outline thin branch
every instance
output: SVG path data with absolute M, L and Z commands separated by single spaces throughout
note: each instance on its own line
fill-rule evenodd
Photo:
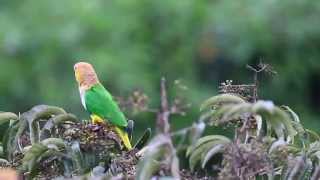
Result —
M 258 69 L 253 67 L 249 65 L 247 65 L 247 67 L 248 69 L 253 71 L 254 72 L 254 76 L 253 78 L 255 79 L 253 79 L 255 87 L 253 90 L 253 101 L 256 102 L 258 98 L 258 74 L 261 72 L 265 71 L 265 70 L 267 67 L 267 65 L 263 65 Z
M 158 131 L 161 132 L 165 134 L 169 134 L 170 129 L 169 122 L 169 117 L 171 113 L 168 102 L 167 92 L 166 87 L 166 82 L 165 78 L 163 78 L 161 79 L 160 90 L 160 96 L 161 106 L 159 111 L 157 115 L 157 123 Z
M 161 80 L 161 88 L 160 86 L 161 90 L 160 88 L 161 92 L 160 90 L 161 95 L 160 93 L 161 97 L 161 109 L 163 112 L 168 111 L 169 111 L 169 108 L 167 96 L 166 85 L 166 81 L 164 77 Z

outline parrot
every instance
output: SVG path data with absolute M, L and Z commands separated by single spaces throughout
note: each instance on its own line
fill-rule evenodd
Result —
M 129 128 L 127 120 L 124 114 L 120 109 L 118 105 L 114 100 L 112 96 L 106 88 L 101 84 L 95 71 L 93 67 L 90 63 L 84 62 L 79 62 L 74 65 L 75 78 L 78 84 L 81 101 L 84 108 L 90 115 L 93 124 L 108 123 L 112 126 L 113 130 L 120 138 L 124 145 L 127 150 L 131 150 L 132 148 L 128 135 Z

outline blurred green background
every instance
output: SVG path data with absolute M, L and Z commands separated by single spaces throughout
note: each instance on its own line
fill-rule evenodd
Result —
M 135 89 L 141 89 L 150 96 L 152 107 L 158 105 L 160 76 L 165 76 L 168 80 L 169 89 L 173 89 L 173 80 L 178 79 L 189 88 L 184 94 L 192 104 L 191 112 L 184 118 L 174 118 L 175 127 L 185 126 L 197 119 L 199 104 L 208 97 L 217 94 L 219 84 L 227 79 L 231 79 L 236 83 L 245 83 L 252 82 L 252 73 L 245 68 L 246 64 L 255 64 L 261 59 L 272 65 L 278 73 L 276 77 L 262 76 L 260 80 L 260 94 L 263 99 L 270 99 L 279 105 L 286 104 L 296 111 L 300 116 L 304 125 L 317 131 L 320 126 L 320 1 L 282 0 L 268 0 L 264 1 L 248 0 L 154 0 L 90 0 L 48 1 L 28 0 L 24 1 L 12 0 L 0 0 L 0 111 L 24 112 L 33 106 L 39 104 L 46 104 L 59 106 L 83 118 L 88 118 L 81 105 L 73 72 L 73 64 L 81 59 L 91 62 L 95 67 L 104 85 L 116 96 L 126 96 Z M 142 117 L 133 117 L 141 129 L 147 127 L 155 118 L 153 114 Z

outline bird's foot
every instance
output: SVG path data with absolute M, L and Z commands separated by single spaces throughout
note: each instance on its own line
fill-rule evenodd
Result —
M 89 124 L 89 126 L 92 130 L 92 131 L 96 132 L 100 130 L 102 127 L 100 124 Z

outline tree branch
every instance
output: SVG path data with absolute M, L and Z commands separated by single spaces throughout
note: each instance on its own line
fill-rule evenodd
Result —
M 161 106 L 159 111 L 157 114 L 157 123 L 158 131 L 163 133 L 165 134 L 169 134 L 170 129 L 169 122 L 169 117 L 171 113 L 168 102 L 167 92 L 166 87 L 166 81 L 164 77 L 161 79 L 160 90 L 160 96 Z

